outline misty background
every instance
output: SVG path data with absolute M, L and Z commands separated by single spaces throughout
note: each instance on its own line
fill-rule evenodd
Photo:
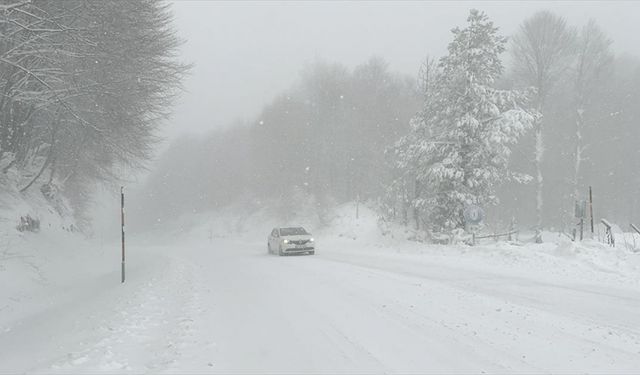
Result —
M 636 110 L 640 45 L 635 23 L 640 6 L 634 2 L 328 2 L 292 3 L 178 1 L 172 3 L 178 34 L 185 42 L 181 49 L 184 60 L 195 63 L 185 82 L 185 90 L 164 130 L 165 141 L 150 167 L 151 173 L 131 173 L 133 227 L 145 228 L 185 213 L 201 212 L 242 201 L 250 210 L 269 205 L 285 216 L 303 202 L 323 208 L 359 198 L 380 208 L 394 177 L 388 168 L 376 169 L 370 165 L 389 165 L 388 150 L 408 129 L 409 121 L 421 108 L 423 100 L 418 87 L 420 70 L 427 56 L 436 60 L 445 54 L 454 27 L 463 26 L 471 7 L 485 12 L 499 29 L 499 33 L 511 38 L 525 19 L 544 9 L 566 20 L 568 26 L 578 31 L 592 18 L 610 40 L 609 50 L 615 58 L 597 98 L 593 98 L 598 120 L 590 128 L 598 144 L 591 149 L 580 177 L 580 199 L 584 199 L 589 185 L 594 187 L 596 214 L 623 222 L 636 220 L 635 185 L 639 178 L 635 164 Z M 358 71 L 374 70 L 377 63 L 381 71 L 380 82 L 396 81 L 385 98 L 369 96 L 371 83 L 361 82 L 362 96 L 354 102 L 363 112 L 343 121 L 362 124 L 361 131 L 367 133 L 367 123 L 386 123 L 378 135 L 352 134 L 361 146 L 359 156 L 367 165 L 338 167 L 342 172 L 330 171 L 316 179 L 333 181 L 319 191 L 287 189 L 310 185 L 296 177 L 309 171 L 311 161 L 299 151 L 276 157 L 272 149 L 254 142 L 269 136 L 258 131 L 286 119 L 276 117 L 279 111 L 288 116 L 290 108 L 277 108 L 294 96 L 307 103 L 315 97 L 309 82 L 318 79 L 326 83 L 332 80 L 321 75 L 344 74 L 342 86 L 358 86 Z M 569 73 L 557 87 L 546 114 L 544 171 L 544 226 L 555 230 L 570 231 L 574 201 L 572 188 L 574 122 L 571 98 Z M 492 227 L 505 227 L 513 220 L 525 230 L 535 227 L 535 183 L 507 184 L 499 188 L 500 205 L 486 207 Z M 514 169 L 533 176 L 534 142 L 531 134 L 522 138 L 511 157 Z M 285 149 L 322 136 L 339 150 L 345 149 L 320 133 L 304 133 L 290 139 L 282 128 L 273 147 L 282 141 Z M 501 57 L 505 66 L 502 87 L 524 87 L 514 82 L 510 41 Z M 351 153 L 315 163 L 338 165 L 355 159 Z M 412 212 L 394 207 L 394 218 L 409 223 Z M 269 176 L 270 164 L 279 166 L 289 178 Z M 291 123 L 309 123 L 302 113 L 300 119 L 288 118 Z M 366 118 L 372 113 L 363 102 L 379 110 L 374 118 Z M 281 181 L 281 186 L 270 186 L 269 178 Z M 269 115 L 276 116 L 267 126 L 261 126 Z M 334 99 L 346 96 L 338 87 Z M 354 176 L 353 167 L 368 178 Z M 625 132 L 633 138 L 619 137 Z
M 363 2 L 359 1 L 329 2 L 216 1 L 180 0 L 171 3 L 179 36 L 186 42 L 181 48 L 181 58 L 195 64 L 190 74 L 185 80 L 185 92 L 177 102 L 172 119 L 165 128 L 166 136 L 174 138 L 186 133 L 199 133 L 230 126 L 237 120 L 250 120 L 273 98 L 298 80 L 304 67 L 318 60 L 337 62 L 352 68 L 373 56 L 384 58 L 392 71 L 415 77 L 425 56 L 443 56 L 451 37 L 450 29 L 464 24 L 470 8 L 484 10 L 500 29 L 502 35 L 511 36 L 523 20 L 537 11 L 546 9 L 566 18 L 570 25 L 583 25 L 591 18 L 595 19 L 613 41 L 612 48 L 618 54 L 640 55 L 640 34 L 636 31 L 640 4 L 634 1 L 386 1 Z M 509 57 L 506 53 L 502 56 L 508 66 Z

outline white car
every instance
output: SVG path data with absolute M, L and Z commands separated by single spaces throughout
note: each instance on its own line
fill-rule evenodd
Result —
M 315 252 L 315 241 L 311 235 L 302 227 L 285 227 L 281 228 L 274 228 L 268 238 L 268 250 L 269 254 L 277 254 L 281 256 L 289 254 L 306 254 L 313 255 Z

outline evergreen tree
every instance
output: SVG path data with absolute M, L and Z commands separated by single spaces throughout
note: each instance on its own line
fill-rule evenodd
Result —
M 496 80 L 503 72 L 503 66 L 499 57 L 505 48 L 506 39 L 498 34 L 498 30 L 483 12 L 471 10 L 466 29 L 453 29 L 454 38 L 448 47 L 449 54 L 441 59 L 438 65 L 440 73 L 437 78 L 432 93 L 426 94 L 425 110 L 413 120 L 410 134 L 399 142 L 397 152 L 399 167 L 409 174 L 415 175 L 416 181 L 422 188 L 413 202 L 414 207 L 420 207 L 433 231 L 447 231 L 465 226 L 462 215 L 464 205 L 475 204 L 484 206 L 498 203 L 494 191 L 498 184 L 509 179 L 523 180 L 528 177 L 508 171 L 508 164 L 511 148 L 525 131 L 531 127 L 536 117 L 536 112 L 526 108 L 526 94 L 515 91 L 498 90 L 493 87 Z

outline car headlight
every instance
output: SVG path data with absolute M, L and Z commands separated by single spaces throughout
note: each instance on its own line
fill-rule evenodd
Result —
M 314 242 L 314 239 L 312 238 L 311 237 L 309 241 L 311 242 Z
M 288 244 L 289 242 L 289 240 L 285 239 L 283 241 L 284 244 Z

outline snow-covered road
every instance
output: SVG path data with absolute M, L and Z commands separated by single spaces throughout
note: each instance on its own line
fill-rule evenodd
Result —
M 118 285 L 118 267 L 107 268 L 80 283 L 68 284 L 59 295 L 51 296 L 50 303 L 28 314 L 3 322 L 0 338 L 0 372 L 83 372 L 106 371 L 125 372 L 314 373 L 404 373 L 413 372 L 482 373 L 544 372 L 636 373 L 640 367 L 640 292 L 637 286 L 583 279 L 569 275 L 529 272 L 525 269 L 453 256 L 398 252 L 352 245 L 345 239 L 327 239 L 317 255 L 282 257 L 267 255 L 264 240 L 240 238 L 220 238 L 187 245 L 131 246 L 127 284 Z

